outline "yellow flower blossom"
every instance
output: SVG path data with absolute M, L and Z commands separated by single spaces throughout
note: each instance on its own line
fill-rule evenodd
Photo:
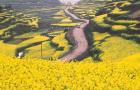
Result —
M 51 89 L 60 90 L 65 90 L 63 89 L 70 90 L 93 90 L 93 89 L 97 90 L 101 90 L 105 89 L 109 90 L 116 89 L 116 90 L 123 89 L 131 89 L 129 90 L 139 89 L 140 71 L 139 60 L 138 60 L 140 57 L 138 53 L 136 56 L 138 58 L 134 58 L 135 56 L 136 55 L 128 57 L 132 60 L 131 61 L 127 59 L 127 63 L 125 62 L 113 62 L 115 63 L 109 62 L 96 63 L 90 62 L 80 62 L 64 63 L 56 61 L 48 61 L 32 59 L 24 59 L 22 60 L 16 59 L 9 57 L 5 57 L 4 55 L 0 55 L 0 86 L 2 90 L 28 90 L 53 90 Z

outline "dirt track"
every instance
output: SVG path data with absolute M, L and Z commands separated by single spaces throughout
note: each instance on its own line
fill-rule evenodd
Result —
M 89 20 L 83 19 L 78 18 L 76 15 L 72 14 L 69 10 L 71 8 L 67 7 L 64 11 L 65 11 L 65 13 L 75 20 L 82 21 L 79 26 L 75 26 L 75 27 L 72 31 L 72 35 L 74 39 L 75 43 L 74 50 L 70 51 L 69 53 L 65 55 L 61 58 L 60 59 L 60 60 L 69 62 L 70 61 L 74 60 L 75 59 L 80 56 L 86 52 L 87 52 L 88 48 L 88 42 L 86 38 L 85 33 L 84 31 L 88 24 L 89 24 Z

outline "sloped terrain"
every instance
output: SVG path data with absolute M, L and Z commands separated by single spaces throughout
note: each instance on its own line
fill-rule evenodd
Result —
M 0 26 L 1 24 L 0 31 L 1 47 L 1 48 L 6 49 L 11 47 L 11 52 L 7 51 L 8 52 L 12 54 L 9 55 L 13 54 L 12 55 L 16 54 L 16 49 L 21 48 L 19 47 L 25 48 L 23 47 L 27 47 L 33 44 L 41 42 L 46 40 L 48 39 L 42 36 L 39 36 L 39 35 L 27 37 L 17 38 L 17 36 L 18 36 L 32 32 L 36 32 L 38 27 L 39 19 L 38 17 L 31 17 L 22 13 L 18 12 L 15 12 L 15 10 L 9 9 L 11 10 L 7 9 L 3 9 L 0 13 L 0 20 L 1 18 Z M 12 48 L 12 46 L 15 46 L 15 48 Z M 5 46 L 6 44 L 7 46 L 7 47 Z M 4 53 L 5 55 L 6 53 L 6 52 Z M 13 44 L 15 45 L 12 45 Z
M 27 13 L 25 14 L 11 10 L 2 11 L 0 15 L 1 22 L 0 23 L 1 27 L 0 34 L 1 39 L 4 43 L 1 42 L 1 46 L 4 48 L 6 43 L 6 46 L 10 46 L 9 47 L 10 52 L 8 54 L 13 56 L 17 55 L 19 51 L 25 51 L 25 57 L 38 58 L 45 58 L 43 59 L 52 58 L 58 58 L 62 56 L 66 53 L 71 49 L 72 45 L 67 39 L 66 35 L 68 30 L 72 30 L 74 26 L 79 25 L 80 21 L 73 20 L 64 13 L 63 8 L 64 7 L 59 7 L 61 9 L 56 9 L 57 7 L 55 8 L 46 8 L 27 10 L 23 12 Z M 140 52 L 139 39 L 139 32 L 140 34 L 139 27 L 139 16 L 138 18 L 139 10 L 134 7 L 138 7 L 139 3 L 138 1 L 119 1 L 120 2 L 116 1 L 112 2 L 108 2 L 104 5 L 98 5 L 95 3 L 91 3 L 83 4 L 75 6 L 71 9 L 72 13 L 73 13 L 80 18 L 86 19 L 90 19 L 91 21 L 89 28 L 85 31 L 90 47 L 89 53 L 87 57 L 91 57 L 93 60 L 112 61 L 117 61 L 123 58 Z M 41 18 L 36 16 L 39 16 L 35 13 L 44 12 L 45 12 L 46 15 L 49 10 L 53 11 L 49 16 Z M 31 15 L 30 16 L 31 13 L 35 15 L 35 16 Z M 7 55 L 6 52 L 2 51 Z M 33 55 L 33 52 L 37 52 L 35 53 Z M 11 49 L 10 51 L 10 47 L 11 45 Z M 47 19 L 44 18 L 46 17 Z
M 79 23 L 73 23 L 63 12 L 63 10 L 61 14 L 61 11 L 56 12 L 56 9 L 54 15 L 50 16 L 50 19 L 54 19 L 49 21 L 51 22 L 53 27 L 47 26 L 47 22 L 44 22 L 44 24 L 46 28 L 42 27 L 41 23 L 43 22 L 39 17 L 22 13 L 23 12 L 18 12 L 12 9 L 8 9 L 3 7 L 3 8 L 0 13 L 0 20 L 1 18 L 0 27 L 0 43 L 2 50 L 1 54 L 3 54 L 14 57 L 18 56 L 19 51 L 20 52 L 24 52 L 25 54 L 24 56 L 28 58 L 42 58 L 46 59 L 47 58 L 51 59 L 53 55 L 53 58 L 57 58 L 61 56 L 70 49 L 70 46 L 65 38 L 64 27 L 62 28 L 60 27 L 59 29 L 59 24 L 57 27 L 57 24 L 64 23 L 65 26 L 67 26 L 70 24 L 75 26 L 75 25 Z M 59 16 L 63 17 L 61 18 L 57 17 Z M 53 26 L 53 24 L 56 24 L 56 26 Z M 50 10 L 54 10 L 54 7 L 53 9 Z M 68 24 L 65 23 L 68 22 Z M 35 10 L 34 12 L 36 12 Z M 32 13 L 31 11 L 30 13 Z M 42 52 L 42 56 L 41 54 Z M 43 13 L 43 10 L 42 11 Z M 59 14 L 61 15 L 58 15 Z M 35 52 L 37 53 L 34 53 Z
M 39 3 L 39 2 L 43 4 L 43 3 L 47 3 L 45 4 L 50 3 L 48 4 L 52 3 L 52 4 L 54 3 L 57 4 L 55 3 L 59 4 L 61 3 L 57 0 L 46 0 L 48 1 L 44 0 L 39 1 L 37 0 L 23 0 L 25 1 L 21 0 L 11 0 L 13 1 L 9 0 L 1 0 L 0 3 L 4 4 L 11 3 Z
M 131 1 L 127 0 L 123 1 L 115 1 L 113 2 L 106 2 L 106 5 L 102 6 L 103 5 L 95 6 L 97 5 L 92 3 L 78 5 L 73 7 L 72 12 L 80 18 L 86 19 L 90 19 L 89 27 L 85 31 L 89 45 L 89 52 L 86 58 L 79 62 L 74 62 L 68 63 L 60 61 L 57 58 L 61 57 L 67 52 L 73 49 L 72 43 L 70 43 L 67 37 L 67 32 L 74 28 L 75 26 L 79 27 L 79 21 L 73 20 L 66 15 L 62 9 L 57 11 L 55 14 L 51 14 L 48 21 L 52 21 L 46 29 L 40 27 L 40 17 L 33 17 L 30 15 L 19 12 L 13 11 L 15 10 L 0 9 L 0 73 L 0 89 L 5 90 L 95 90 L 140 90 L 140 51 L 140 33 L 139 28 L 140 23 L 139 14 L 139 0 Z M 21 59 L 17 59 L 15 56 L 21 51 L 25 51 L 25 56 Z M 42 10 L 46 12 L 46 9 L 40 9 Z M 39 11 L 35 9 L 35 13 Z M 53 8 L 48 10 L 54 10 Z M 34 12 L 34 10 L 30 12 Z
M 105 5 L 102 7 L 99 8 L 101 9 L 97 11 L 95 16 L 93 19 L 93 31 L 94 29 L 93 36 L 93 41 L 94 39 L 93 48 L 91 51 L 91 53 L 93 53 L 92 57 L 101 60 L 117 60 L 139 52 L 140 51 L 139 42 L 139 38 L 140 30 L 139 23 L 140 25 L 139 17 L 134 18 L 134 17 L 131 16 L 139 9 L 135 10 L 135 11 L 132 9 L 138 4 L 138 2 L 133 1 L 113 1 L 115 2 L 110 2 Z M 95 56 L 94 53 L 97 53 Z M 132 8 L 132 5 L 134 7 Z

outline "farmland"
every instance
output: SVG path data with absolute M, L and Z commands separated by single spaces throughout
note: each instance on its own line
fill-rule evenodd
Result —
M 13 6 L 9 4 L 4 4 L 11 1 L 0 2 L 0 50 L 1 48 L 0 57 L 0 89 L 5 90 L 115 90 L 140 90 L 140 85 L 139 81 L 140 77 L 140 68 L 139 63 L 140 55 L 140 17 L 139 8 L 140 4 L 139 0 L 123 0 L 121 1 L 117 0 L 109 1 L 102 2 L 89 0 L 85 1 L 83 0 L 75 5 L 63 5 L 57 2 L 55 4 L 49 3 L 45 4 L 46 1 L 42 0 L 43 3 L 40 2 L 36 3 L 32 2 L 24 4 L 28 6 L 26 7 L 14 3 Z M 68 56 L 73 56 L 73 52 L 76 56 L 69 60 L 60 60 Z M 21 52 L 23 56 L 19 58 Z M 83 46 L 82 50 L 80 46 Z M 22 0 L 18 1 L 21 3 Z M 16 0 L 12 2 L 17 2 Z

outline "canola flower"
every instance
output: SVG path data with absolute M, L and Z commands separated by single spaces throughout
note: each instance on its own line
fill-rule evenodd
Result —
M 108 20 L 110 23 L 122 25 L 131 25 L 138 24 L 140 22 L 137 20 L 114 20 L 113 18 L 109 17 L 107 17 L 106 20 Z
M 48 40 L 49 38 L 44 36 L 38 35 L 35 36 L 28 40 L 26 40 L 23 42 L 19 44 L 18 43 L 18 47 L 22 47 L 30 45 L 34 43 L 42 42 Z
M 17 26 L 21 24 L 19 23 L 15 23 L 17 24 L 14 24 L 2 29 L 0 29 L 0 35 L 4 34 L 4 32 L 17 27 Z
M 11 20 L 15 19 L 15 16 L 9 16 L 9 18 L 7 18 L 0 22 L 0 24 L 3 24 Z
M 58 47 L 63 47 L 65 49 L 62 51 L 56 51 L 56 52 L 53 56 L 58 58 L 58 57 L 62 56 L 62 55 L 70 50 L 71 44 L 70 46 L 68 42 L 65 38 L 65 33 L 63 33 L 59 35 L 58 36 L 53 38 L 52 42 L 58 44 Z
M 66 27 L 72 27 L 78 25 L 76 24 L 80 24 L 77 22 L 73 22 L 70 17 L 67 17 L 64 12 L 65 11 L 61 11 L 57 12 L 56 15 L 55 13 L 53 18 L 56 19 L 62 19 L 60 22 L 51 24 L 53 26 Z
M 60 15 L 65 15 L 64 11 L 62 10 L 61 10 L 57 12 L 53 15 L 60 16 L 58 15 L 62 16 Z
M 66 17 L 64 16 L 56 16 L 51 18 L 55 19 L 64 19 Z
M 36 43 L 40 43 L 48 40 L 49 38 L 44 36 L 36 35 L 35 36 L 29 39 L 24 41 L 19 44 L 15 45 L 9 44 L 7 44 L 2 41 L 0 41 L 0 47 L 1 51 L 0 54 L 9 55 L 7 56 L 15 57 L 16 50 L 20 48 L 30 46 L 32 44 Z
M 109 14 L 104 14 L 96 16 L 95 17 L 93 20 L 97 25 L 103 28 L 110 28 L 111 26 L 110 25 L 105 23 L 104 21 L 105 19 L 108 15 Z
M 80 18 L 85 18 L 85 16 L 95 17 L 95 6 L 94 8 L 93 4 L 86 6 L 83 5 L 77 6 L 72 9 L 74 13 L 75 12 Z
M 130 24 L 130 25 L 134 24 L 138 24 L 140 22 L 136 20 L 117 20 L 116 23 L 125 24 Z
M 20 60 L 15 58 L 7 57 L 4 55 L 0 55 L 0 89 L 5 90 L 118 90 L 122 89 L 127 90 L 139 90 L 140 88 L 140 82 L 139 84 L 140 78 L 140 70 L 139 61 L 140 57 L 138 52 L 138 54 L 125 58 L 124 58 L 123 62 L 109 62 L 93 63 L 91 58 L 86 58 L 84 61 L 80 62 L 65 63 L 56 61 L 47 61 L 32 59 L 29 58 Z M 61 40 L 55 40 L 54 38 L 54 42 L 58 42 L 59 46 L 66 47 L 67 45 L 68 47 L 67 42 L 63 42 L 61 41 L 65 35 L 60 35 Z M 33 42 L 37 40 L 41 40 L 45 37 L 36 36 L 38 37 L 33 38 Z M 114 40 L 114 39 L 111 41 L 115 41 L 111 44 L 110 44 L 106 46 L 113 45 L 118 39 Z M 105 37 L 105 35 L 101 37 L 96 38 L 99 40 L 103 37 Z M 5 47 L 7 46 L 2 46 L 4 47 L 2 51 L 4 51 L 4 49 L 9 49 Z M 15 48 L 14 44 L 11 48 Z M 25 42 L 28 44 L 29 41 Z M 112 54 L 112 50 L 110 50 L 111 52 Z M 103 18 L 102 21 L 103 23 Z
M 106 5 L 110 5 L 108 6 L 113 5 L 115 7 L 120 4 L 121 4 L 120 8 L 121 7 L 127 6 L 131 4 L 131 2 L 128 2 L 132 0 L 123 0 L 125 1 L 113 2 Z
M 103 23 L 104 19 L 109 15 L 105 14 L 101 14 L 103 15 L 96 16 L 94 19 L 95 22 L 98 23 Z
M 116 31 L 123 30 L 127 30 L 127 27 L 123 25 L 113 25 L 112 28 L 112 30 Z
M 12 45 L 3 43 L 3 41 L 0 41 L 0 50 L 1 50 L 0 54 L 2 54 L 7 55 L 13 57 L 11 56 L 15 56 L 15 51 L 17 47 L 16 45 Z
M 116 7 L 113 11 L 112 9 L 112 14 L 116 14 L 120 15 L 121 14 L 126 14 L 130 12 L 128 11 L 123 11 L 120 9 Z
M 128 6 L 132 4 L 131 2 L 127 1 L 126 1 L 120 6 L 123 7 Z
M 137 44 L 130 40 L 126 40 L 120 37 L 114 36 L 111 35 L 107 33 L 103 33 L 93 32 L 94 36 L 93 35 L 94 42 L 94 46 L 96 46 L 92 49 L 95 50 L 96 47 L 99 50 L 101 50 L 101 53 L 99 54 L 99 58 L 104 61 L 114 61 L 112 62 L 116 61 L 121 60 L 124 58 L 140 52 L 140 48 L 139 44 Z M 105 40 L 102 44 L 101 41 L 102 41 Z
M 65 27 L 72 27 L 78 25 L 80 23 L 59 23 L 55 24 L 51 24 L 52 26 L 56 26 Z
M 51 58 L 55 58 L 51 60 L 53 60 L 61 56 L 70 50 L 71 45 L 69 45 L 67 40 L 65 38 L 65 33 L 62 31 L 58 31 L 56 32 L 52 32 L 52 34 L 60 34 L 58 35 L 51 40 L 53 41 L 45 41 L 40 45 L 38 45 L 25 49 L 28 51 L 25 56 L 27 58 L 43 58 L 45 59 L 48 58 L 46 59 Z M 36 41 L 37 42 L 36 39 L 37 41 L 37 38 L 33 38 L 33 39 L 26 41 L 19 45 L 20 46 L 24 46 L 29 45 L 32 41 L 32 43 Z M 58 45 L 58 46 L 54 48 L 55 47 L 52 47 L 51 43 L 59 44 Z M 45 38 L 41 37 L 42 38 L 38 39 L 38 43 L 40 40 L 44 40 L 43 39 L 45 40 Z M 41 48 L 42 46 L 42 57 L 40 56 Z M 58 48 L 63 48 L 63 50 L 58 50 Z M 23 44 L 24 43 L 26 44 Z
M 60 21 L 62 23 L 72 23 L 72 20 L 70 18 L 66 18 Z
M 43 59 L 50 58 L 52 55 L 53 57 L 53 53 L 54 55 L 56 51 L 54 47 L 53 49 L 51 45 L 50 46 L 50 41 L 45 41 L 44 43 L 43 41 L 41 45 L 37 45 L 26 49 L 28 51 L 25 56 L 25 58 L 34 58 L 38 59 L 43 58 Z M 42 48 L 42 57 L 41 54 L 41 46 Z
M 27 25 L 37 28 L 40 26 L 38 26 L 39 20 L 37 17 L 35 17 L 31 18 L 29 21 L 28 19 L 28 24 Z
M 94 63 L 90 61 L 75 62 L 67 63 L 60 62 L 56 61 L 47 61 L 31 59 L 26 59 L 21 60 L 3 56 L 5 55 L 0 55 L 0 86 L 1 90 L 122 90 L 120 89 L 129 90 L 139 90 L 140 88 L 139 84 L 140 76 L 140 71 L 139 60 L 134 60 L 135 63 L 133 63 L 133 58 L 129 57 L 132 59 L 131 60 L 126 58 L 127 63 L 123 62 L 113 62 L 115 63 L 108 62 Z M 134 59 L 140 59 L 139 55 L 137 55 Z

